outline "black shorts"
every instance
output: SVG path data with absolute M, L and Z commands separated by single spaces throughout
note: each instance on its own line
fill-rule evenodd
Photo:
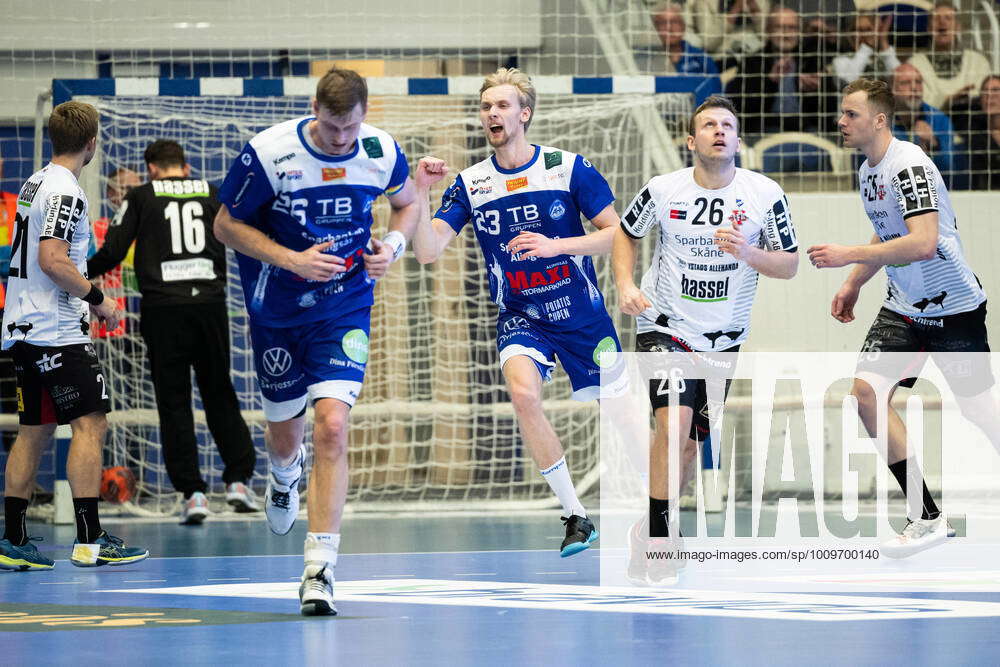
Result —
M 689 438 L 703 441 L 710 431 L 710 420 L 711 410 L 709 405 L 707 388 L 705 379 L 693 380 L 686 380 L 676 400 L 678 405 L 693 409 L 693 416 Z M 636 338 L 636 351 L 641 352 L 681 352 L 690 353 L 694 356 L 693 365 L 697 367 L 697 360 L 701 355 L 695 352 L 682 341 L 668 334 L 660 332 L 639 333 Z M 674 389 L 673 383 L 666 379 L 650 380 L 650 400 L 654 411 L 660 408 L 668 407 L 671 393 Z M 718 353 L 712 353 L 712 360 L 719 361 L 725 357 L 730 371 L 735 367 L 736 356 L 726 357 Z M 724 386 L 723 402 L 729 391 L 731 380 L 727 379 Z M 724 352 L 738 352 L 740 346 L 736 345 Z
M 93 346 L 87 343 L 64 346 L 43 347 L 17 341 L 11 349 L 16 371 L 19 423 L 25 425 L 66 424 L 82 416 L 96 412 L 107 413 L 111 411 L 111 406 L 108 388 Z
M 973 395 L 992 387 L 995 381 L 989 363 L 978 363 L 974 353 L 990 353 L 986 324 L 986 302 L 974 310 L 942 317 L 914 317 L 902 315 L 883 307 L 878 314 L 866 337 L 857 371 L 883 376 L 904 377 L 899 386 L 912 387 L 929 354 L 940 353 L 969 353 L 968 360 L 956 355 L 937 364 L 957 395 Z M 883 357 L 882 353 L 912 353 L 909 355 L 894 355 L 888 359 Z

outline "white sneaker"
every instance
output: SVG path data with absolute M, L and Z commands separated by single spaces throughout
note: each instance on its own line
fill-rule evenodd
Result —
M 884 543 L 881 548 L 881 553 L 890 558 L 904 558 L 941 544 L 949 538 L 955 536 L 955 530 L 948 525 L 946 517 L 943 513 L 934 519 L 918 519 L 909 521 L 901 534 Z
M 280 483 L 271 472 L 268 486 L 265 493 L 265 513 L 271 531 L 278 535 L 285 535 L 290 531 L 298 515 L 299 509 L 299 496 L 298 485 L 302 471 L 302 454 L 300 449 L 298 457 L 298 472 L 293 482 L 287 485 Z
M 257 497 L 251 488 L 241 482 L 232 482 L 227 486 L 226 495 L 226 502 L 238 513 L 256 512 L 260 510 Z
M 337 615 L 337 611 L 333 599 L 333 586 L 334 580 L 333 571 L 329 564 L 322 562 L 307 562 L 301 580 L 299 592 L 301 614 L 307 616 Z
M 200 525 L 210 513 L 206 496 L 201 492 L 194 492 L 184 503 L 181 515 L 181 524 L 186 525 Z

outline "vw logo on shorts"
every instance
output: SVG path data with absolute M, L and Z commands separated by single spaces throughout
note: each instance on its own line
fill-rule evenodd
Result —
M 292 362 L 290 353 L 285 349 L 281 347 L 274 347 L 263 352 L 262 359 L 264 369 L 268 374 L 274 377 L 278 377 L 284 374 L 290 369 Z

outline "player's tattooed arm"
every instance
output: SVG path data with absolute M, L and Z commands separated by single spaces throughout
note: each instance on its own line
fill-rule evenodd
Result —
M 420 160 L 414 173 L 414 179 L 419 215 L 415 231 L 412 240 L 414 253 L 418 261 L 423 264 L 430 263 L 438 258 L 457 233 L 447 222 L 438 218 L 431 219 L 429 199 L 430 188 L 448 175 L 449 168 L 443 160 L 432 157 L 425 157 Z M 457 183 L 452 189 L 460 187 Z M 444 198 L 449 199 L 447 193 Z
M 332 241 L 314 245 L 302 251 L 294 251 L 277 243 L 259 230 L 231 216 L 226 206 L 222 205 L 214 221 L 214 232 L 217 239 L 224 244 L 245 255 L 292 272 L 304 279 L 325 282 L 329 280 L 336 274 L 346 271 L 344 259 L 325 252 L 332 246 Z

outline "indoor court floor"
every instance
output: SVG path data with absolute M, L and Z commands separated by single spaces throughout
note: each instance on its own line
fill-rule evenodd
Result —
M 75 530 L 32 522 L 28 532 L 45 538 L 39 548 L 58 561 L 53 571 L 0 574 L 0 665 L 62 664 L 183 665 L 255 664 L 306 665 L 584 665 L 597 664 L 740 665 L 995 664 L 1000 653 L 1000 571 L 972 571 L 961 563 L 962 546 L 949 544 L 909 559 L 904 570 L 881 559 L 881 568 L 895 567 L 897 591 L 867 595 L 854 586 L 840 594 L 800 592 L 763 593 L 723 591 L 691 572 L 670 588 L 599 587 L 600 553 L 596 547 L 564 560 L 557 554 L 562 530 L 555 511 L 527 514 L 396 515 L 392 517 L 346 516 L 336 586 L 338 617 L 304 618 L 298 614 L 297 591 L 306 521 L 300 520 L 289 536 L 272 536 L 262 519 L 216 518 L 199 527 L 135 520 L 106 521 L 104 526 L 130 543 L 149 547 L 152 558 L 131 566 L 77 569 L 67 559 Z M 978 592 L 934 592 L 928 573 L 947 583 L 966 582 Z M 909 592 L 901 572 L 923 577 L 922 592 Z

